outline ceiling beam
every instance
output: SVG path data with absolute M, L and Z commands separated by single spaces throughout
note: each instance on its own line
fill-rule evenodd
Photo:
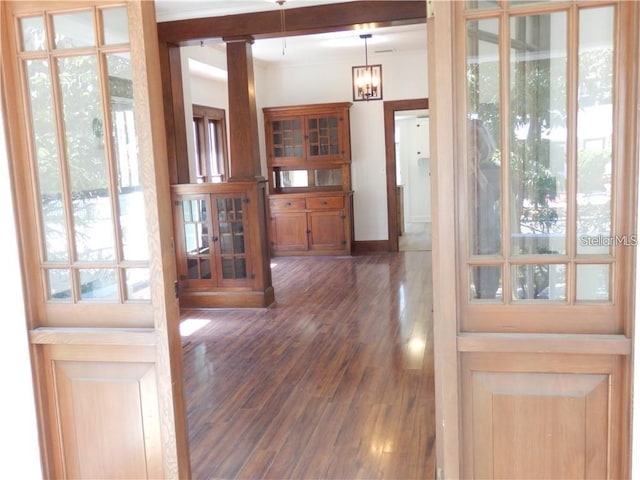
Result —
M 285 8 L 285 35 L 291 36 L 331 32 L 361 28 L 365 26 L 374 27 L 382 27 L 422 23 L 426 23 L 426 2 L 422 0 L 374 0 L 372 1 L 358 1 L 297 8 Z M 158 23 L 158 34 L 160 41 L 181 46 L 199 43 L 204 40 L 247 36 L 258 38 L 283 37 L 280 8 L 272 11 L 164 22 Z

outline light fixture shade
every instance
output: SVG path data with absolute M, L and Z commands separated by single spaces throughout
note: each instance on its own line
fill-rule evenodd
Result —
M 382 92 L 382 67 L 379 63 L 378 65 L 370 65 L 356 66 L 352 67 L 352 76 L 353 102 L 358 101 L 381 100 L 383 97 Z

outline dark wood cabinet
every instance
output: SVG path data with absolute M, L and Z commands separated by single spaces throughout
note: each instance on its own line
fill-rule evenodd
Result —
M 353 239 L 353 228 L 351 178 L 351 158 L 349 128 L 349 102 L 285 107 L 264 108 L 267 157 L 269 176 L 270 242 L 272 255 L 351 254 Z
M 351 189 L 350 166 L 351 160 L 349 126 L 349 111 L 350 103 L 333 103 L 284 107 L 272 107 L 264 109 L 266 143 L 270 193 L 291 193 L 303 191 L 343 191 Z
M 270 230 L 272 255 L 351 254 L 352 236 L 352 195 L 350 191 L 341 193 L 312 193 L 277 195 L 271 196 L 269 201 L 271 226 Z
M 243 191 L 225 194 L 194 194 L 177 195 L 175 201 L 177 222 L 181 227 L 178 238 L 179 246 L 182 254 L 179 258 L 178 267 L 179 278 L 185 289 L 220 287 L 226 286 L 230 287 L 245 286 L 250 283 L 250 257 L 247 253 L 247 224 L 243 209 L 248 200 Z
M 220 184 L 199 184 L 177 185 L 173 187 L 175 243 L 181 307 L 257 307 L 269 305 L 273 300 L 273 293 L 267 274 L 265 278 L 264 266 L 261 260 L 263 253 L 256 210 L 248 207 L 252 202 L 264 203 L 266 192 L 264 181 L 261 185 L 253 182 L 232 182 Z

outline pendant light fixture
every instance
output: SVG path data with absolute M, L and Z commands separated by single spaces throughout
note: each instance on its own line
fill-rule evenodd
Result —
M 382 68 L 381 64 L 373 65 L 368 65 L 368 47 L 367 40 L 372 37 L 372 34 L 363 34 L 359 36 L 365 41 L 365 66 L 352 66 L 352 78 L 353 102 L 357 101 L 382 100 Z

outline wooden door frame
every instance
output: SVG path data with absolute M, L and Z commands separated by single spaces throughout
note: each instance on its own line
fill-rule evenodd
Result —
M 432 201 L 432 242 L 434 369 L 436 433 L 436 478 L 460 478 L 460 429 L 459 392 L 459 362 L 457 346 L 458 328 L 457 275 L 456 249 L 451 247 L 455 244 L 457 210 L 454 168 L 457 145 L 455 139 L 456 126 L 455 122 L 453 69 L 454 61 L 454 2 L 444 1 L 434 1 L 433 10 L 427 19 L 428 77 L 429 95 L 431 99 L 430 112 L 430 153 L 433 160 L 431 197 Z
M 396 192 L 397 176 L 395 144 L 395 112 L 400 111 L 425 109 L 429 109 L 429 98 L 420 98 L 418 99 L 383 101 L 384 115 L 385 145 L 386 179 L 387 203 L 388 235 L 388 248 L 390 252 L 399 252 L 399 246 L 397 226 L 398 221 L 397 206 L 397 196 Z

